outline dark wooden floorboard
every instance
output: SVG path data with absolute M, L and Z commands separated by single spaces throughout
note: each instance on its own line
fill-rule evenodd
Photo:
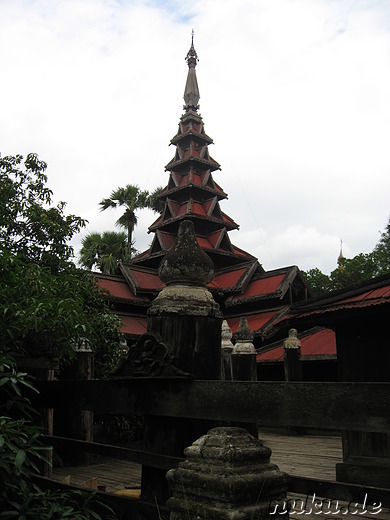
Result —
M 331 481 L 335 481 L 335 464 L 342 461 L 342 453 L 341 438 L 337 436 L 322 436 L 308 435 L 298 436 L 265 432 L 260 431 L 259 438 L 273 450 L 271 461 L 279 466 L 280 470 L 284 471 L 289 474 L 312 478 L 318 478 Z M 79 485 L 89 479 L 97 477 L 99 485 L 104 485 L 109 493 L 139 486 L 141 479 L 141 466 L 135 463 L 114 459 L 104 459 L 100 457 L 94 457 L 94 464 L 86 466 L 54 468 L 53 479 L 61 480 L 70 474 L 72 484 Z M 335 520 L 344 519 L 362 519 L 390 520 L 390 510 L 383 510 L 377 514 L 345 514 L 327 513 L 324 505 L 324 513 L 320 514 L 314 511 L 310 515 L 308 510 L 303 514 L 298 514 L 301 502 L 298 501 L 295 515 L 290 513 L 290 518 L 303 518 L 307 520 L 323 520 L 331 518 Z M 304 499 L 302 495 L 289 494 L 289 498 Z M 348 505 L 345 502 L 340 502 L 339 507 Z

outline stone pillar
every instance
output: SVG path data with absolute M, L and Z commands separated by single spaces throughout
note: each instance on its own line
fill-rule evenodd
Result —
M 232 332 L 226 320 L 224 320 L 222 324 L 221 354 L 221 380 L 233 380 L 232 369 L 231 355 L 234 347 L 232 341 Z
M 221 331 L 222 316 L 219 306 L 206 286 L 214 277 L 214 267 L 212 261 L 197 243 L 193 223 L 189 221 L 183 221 L 180 226 L 177 239 L 172 249 L 168 251 L 159 268 L 159 277 L 167 284 L 152 303 L 148 311 L 148 319 L 147 328 L 148 332 L 158 334 L 171 345 L 172 349 L 171 353 L 176 359 L 175 365 L 182 370 L 191 373 L 195 379 L 220 379 Z
M 173 495 L 167 502 L 170 512 L 170 520 L 226 520 L 283 518 L 288 518 L 285 505 L 288 481 L 288 476 L 280 471 L 276 465 L 270 463 L 271 450 L 244 429 L 231 427 L 221 427 L 212 429 L 185 450 L 186 460 L 178 465 L 177 469 L 170 470 L 167 474 L 167 479 Z M 278 511 L 285 512 L 279 516 Z
M 257 375 L 256 352 L 255 348 L 252 342 L 254 334 L 250 328 L 247 319 L 241 316 L 238 328 L 234 335 L 235 343 L 231 355 L 232 371 L 233 381 L 257 381 Z M 240 423 L 235 425 L 245 428 L 253 435 L 257 437 L 258 433 L 257 424 L 253 423 Z
M 302 363 L 300 358 L 301 352 L 301 343 L 297 336 L 298 333 L 296 329 L 290 329 L 288 337 L 283 343 L 284 351 L 284 365 L 285 381 L 302 381 Z
M 222 316 L 219 306 L 206 286 L 214 278 L 214 267 L 212 261 L 197 243 L 193 223 L 187 220 L 181 223 L 175 244 L 166 254 L 159 267 L 159 276 L 166 286 L 152 303 L 148 311 L 147 333 L 159 337 L 165 342 L 171 362 L 177 369 L 190 374 L 196 379 L 220 380 L 221 366 L 221 332 Z M 146 451 L 181 457 L 185 448 L 214 425 L 211 421 L 192 420 L 176 418 L 146 416 L 145 421 L 145 447 Z M 165 478 L 165 471 L 143 466 L 142 473 L 142 500 L 163 505 L 169 497 L 169 492 Z

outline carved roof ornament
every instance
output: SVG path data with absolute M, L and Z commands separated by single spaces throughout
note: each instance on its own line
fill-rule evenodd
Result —
M 233 335 L 228 323 L 226 320 L 223 320 L 222 326 L 221 343 L 221 347 L 224 348 L 233 348 L 232 337 Z
M 185 220 L 180 223 L 176 241 L 172 248 L 166 254 L 159 267 L 159 277 L 167 285 L 182 285 L 205 286 L 212 281 L 214 274 L 214 266 L 212 261 L 199 245 L 196 238 L 193 221 Z
M 246 317 L 240 317 L 239 326 L 233 337 L 236 342 L 232 354 L 256 354 L 256 351 L 252 341 L 253 341 L 254 334 L 252 330 L 249 325 Z
M 284 349 L 300 349 L 301 347 L 301 343 L 297 336 L 298 334 L 298 330 L 293 328 L 289 330 L 288 334 L 288 338 L 285 339 L 283 343 Z
M 200 107 L 198 105 L 200 97 L 198 85 L 195 68 L 197 63 L 199 60 L 196 52 L 194 46 L 193 39 L 194 35 L 194 31 L 192 31 L 192 41 L 190 49 L 187 54 L 186 59 L 189 68 L 188 73 L 187 80 L 184 93 L 184 98 L 185 104 L 183 108 L 187 111 L 190 110 L 196 110 Z

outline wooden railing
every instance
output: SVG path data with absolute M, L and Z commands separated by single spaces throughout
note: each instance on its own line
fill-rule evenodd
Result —
M 125 379 L 79 381 L 42 381 L 37 385 L 41 394 L 33 399 L 36 407 L 75 410 L 92 410 L 97 413 L 112 414 L 136 414 L 161 417 L 173 417 L 187 419 L 207 419 L 226 422 L 251 423 L 255 422 L 264 427 L 295 427 L 337 430 L 353 430 L 371 432 L 390 432 L 390 383 L 314 383 L 203 381 L 184 379 L 133 378 Z M 46 440 L 55 446 L 66 445 L 81 448 L 86 452 L 124 459 L 164 470 L 174 467 L 182 459 L 165 455 L 58 437 L 47 437 Z M 348 501 L 361 494 L 367 489 L 358 485 L 330 482 L 295 476 L 290 481 L 290 491 L 298 493 L 312 493 Z M 390 489 L 368 488 L 385 507 L 390 507 Z

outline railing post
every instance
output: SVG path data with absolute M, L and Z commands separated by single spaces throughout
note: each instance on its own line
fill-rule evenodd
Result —
M 252 342 L 254 333 L 250 328 L 247 319 L 241 316 L 238 328 L 234 335 L 235 343 L 231 355 L 232 373 L 233 381 L 257 381 L 257 375 L 256 352 L 255 348 Z M 244 428 L 257 438 L 258 432 L 257 423 L 241 423 L 236 425 Z
M 222 324 L 221 347 L 221 380 L 233 380 L 232 369 L 232 364 L 231 355 L 234 347 L 232 341 L 232 332 L 226 320 L 224 320 Z
M 276 465 L 270 463 L 271 450 L 244 429 L 231 427 L 220 427 L 212 429 L 185 450 L 186 460 L 167 473 L 167 479 L 173 495 L 167 502 L 170 512 L 170 520 L 189 520 L 268 519 L 289 518 L 285 501 L 287 490 L 288 476 L 280 471 Z
M 297 330 L 293 328 L 289 330 L 288 337 L 283 343 L 284 351 L 284 365 L 285 381 L 302 381 L 302 363 L 300 358 L 301 354 L 301 343 L 296 335 L 298 334 Z

